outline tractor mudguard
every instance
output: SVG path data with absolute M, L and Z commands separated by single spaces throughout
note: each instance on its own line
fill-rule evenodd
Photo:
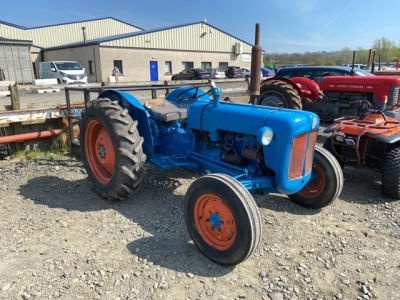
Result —
M 283 77 L 279 77 L 275 76 L 262 81 L 259 86 L 261 86 L 265 83 L 272 80 L 280 80 L 291 85 L 297 92 L 300 97 L 303 98 L 307 98 L 313 101 L 314 101 L 318 100 L 321 93 L 321 91 L 317 83 L 314 81 L 304 77 L 295 77 L 288 79 Z
M 323 133 L 331 133 L 337 128 L 338 124 L 336 123 L 330 125 L 325 129 L 324 129 Z
M 307 98 L 313 101 L 314 101 L 318 100 L 321 93 L 321 91 L 319 85 L 314 81 L 308 78 L 302 77 L 294 77 L 290 79 L 300 88 L 302 92 L 301 96 L 303 97 L 301 98 Z
M 400 133 L 394 133 L 396 134 L 392 134 L 385 136 L 387 135 L 381 134 L 376 135 L 376 141 L 387 144 L 392 144 L 396 143 L 400 141 Z
M 153 156 L 153 137 L 151 133 L 150 125 L 148 117 L 146 110 L 141 102 L 137 98 L 130 94 L 126 92 L 114 90 L 106 90 L 99 95 L 99 98 L 107 98 L 118 102 L 120 106 L 128 110 L 130 115 L 133 119 L 138 121 L 138 126 L 137 126 L 139 133 L 144 139 L 143 147 L 143 151 L 146 155 L 149 161 Z

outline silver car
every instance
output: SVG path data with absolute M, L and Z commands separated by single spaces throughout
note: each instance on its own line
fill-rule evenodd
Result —
M 210 78 L 215 79 L 225 79 L 226 77 L 226 75 L 223 69 L 218 67 L 216 68 L 205 68 L 206 71 L 210 74 Z
M 246 78 L 251 77 L 251 69 L 247 68 L 241 68 L 241 69 L 243 76 L 244 77 Z M 264 77 L 263 76 L 262 72 L 260 70 L 260 78 Z

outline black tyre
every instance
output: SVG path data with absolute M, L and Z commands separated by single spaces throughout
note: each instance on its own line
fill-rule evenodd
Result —
M 277 80 L 268 81 L 260 87 L 260 95 L 258 98 L 257 103 L 260 105 L 278 107 L 294 109 L 301 110 L 302 106 L 301 98 L 295 89 L 289 84 L 283 81 Z
M 325 149 L 333 155 L 337 160 L 339 164 L 342 169 L 344 168 L 345 164 L 340 158 L 338 158 L 334 151 L 332 147 L 331 138 L 332 137 L 328 137 L 324 142 L 323 144 L 323 148 Z M 340 152 L 340 148 L 342 146 L 339 146 L 339 148 L 336 148 L 338 152 L 339 154 Z
M 202 177 L 193 182 L 186 193 L 184 211 L 186 224 L 190 235 L 196 245 L 201 252 L 212 261 L 222 265 L 237 265 L 250 257 L 257 247 L 261 239 L 261 220 L 257 206 L 253 198 L 245 187 L 235 179 L 225 174 L 211 174 Z
M 139 134 L 137 130 L 137 121 L 132 119 L 127 110 L 122 108 L 117 101 L 112 101 L 108 99 L 98 99 L 88 103 L 86 108 L 82 113 L 79 138 L 81 155 L 90 180 L 97 192 L 110 200 L 115 200 L 124 199 L 130 196 L 138 187 L 144 175 L 143 163 L 147 160 L 142 148 L 143 139 Z
M 393 148 L 388 154 L 385 161 L 384 166 L 382 173 L 382 193 L 386 196 L 393 199 L 400 199 L 400 148 Z
M 343 188 L 343 175 L 341 167 L 335 157 L 325 149 L 319 147 L 315 147 L 311 178 L 308 184 L 303 189 L 296 193 L 289 196 L 290 200 L 302 206 L 313 209 L 320 209 L 332 203 L 340 194 Z

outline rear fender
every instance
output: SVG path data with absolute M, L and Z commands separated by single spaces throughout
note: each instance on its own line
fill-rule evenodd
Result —
M 302 98 L 307 98 L 314 101 L 318 100 L 319 96 L 321 92 L 319 85 L 314 81 L 308 78 L 302 77 L 295 77 L 291 78 L 292 83 L 293 82 L 301 89 L 302 93 Z
M 318 98 L 320 93 L 320 89 L 317 83 L 307 78 L 303 77 L 294 77 L 290 79 L 289 79 L 282 77 L 276 77 L 276 76 L 264 80 L 259 84 L 262 85 L 267 82 L 275 80 L 279 80 L 284 82 L 292 86 L 297 92 L 302 99 L 307 98 L 315 102 Z
M 118 102 L 121 107 L 128 109 L 129 113 L 132 118 L 138 122 L 137 128 L 140 135 L 144 138 L 144 142 L 142 146 L 143 150 L 147 157 L 147 160 L 150 160 L 153 156 L 153 138 L 151 132 L 150 125 L 148 117 L 146 110 L 141 102 L 137 98 L 130 94 L 122 91 L 110 90 L 106 90 L 99 95 L 99 98 L 107 98 Z
M 330 125 L 322 132 L 327 133 L 331 133 L 337 129 L 338 125 L 338 123 L 334 123 Z

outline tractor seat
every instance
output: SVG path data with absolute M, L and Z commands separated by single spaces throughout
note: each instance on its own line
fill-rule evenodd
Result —
M 145 102 L 145 106 L 151 110 L 160 120 L 166 122 L 175 121 L 188 118 L 187 117 L 187 110 L 188 109 L 179 107 L 176 105 L 163 99 L 152 99 Z

